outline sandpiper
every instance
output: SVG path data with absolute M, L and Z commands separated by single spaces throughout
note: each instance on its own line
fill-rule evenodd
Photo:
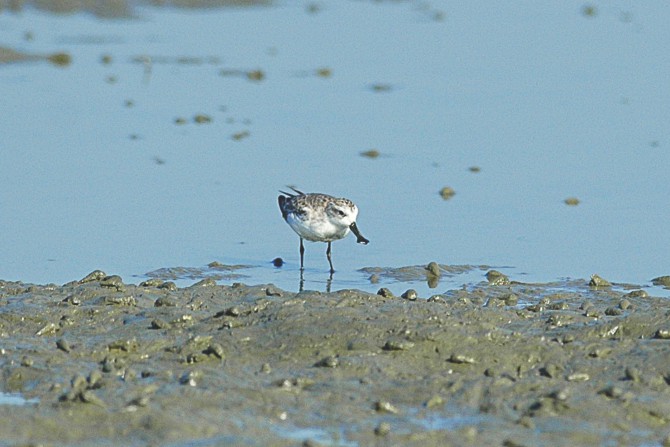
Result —
M 336 198 L 329 195 L 318 193 L 310 193 L 306 194 L 292 187 L 291 188 L 296 194 L 280 191 L 283 195 L 278 195 L 278 202 L 283 218 L 300 237 L 300 262 L 301 270 L 304 270 L 304 250 L 303 239 L 315 242 L 327 242 L 326 254 L 330 267 L 330 274 L 334 272 L 331 256 L 331 242 L 346 237 L 350 230 L 356 235 L 358 243 L 368 244 L 369 240 L 362 236 L 357 226 L 356 221 L 358 210 L 357 206 L 350 200 L 343 198 Z

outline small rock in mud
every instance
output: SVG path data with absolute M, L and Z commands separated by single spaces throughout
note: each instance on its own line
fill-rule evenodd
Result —
M 453 354 L 449 357 L 448 361 L 452 363 L 461 364 L 474 364 L 475 362 L 474 358 L 463 354 Z
M 497 286 L 505 285 L 509 285 L 510 281 L 508 277 L 502 273 L 496 270 L 491 270 L 486 273 L 486 277 L 490 285 Z
M 590 287 L 611 287 L 611 283 L 603 278 L 596 274 L 592 274 L 589 284 Z
M 374 407 L 375 411 L 382 413 L 399 414 L 400 412 L 394 405 L 387 401 L 379 401 L 375 402 Z
M 388 340 L 384 345 L 382 349 L 389 351 L 409 350 L 414 347 L 414 343 L 410 341 L 406 340 Z
M 80 280 L 78 282 L 81 284 L 83 284 L 95 281 L 100 281 L 108 275 L 106 273 L 100 270 L 95 270 L 90 273 Z
M 382 437 L 383 436 L 387 436 L 391 431 L 391 425 L 387 422 L 381 422 L 380 424 L 375 427 L 374 431 L 375 435 Z
M 435 262 L 431 262 L 426 266 L 426 271 L 427 269 L 428 273 L 437 277 L 441 277 L 441 270 L 439 264 Z
M 665 340 L 670 339 L 670 329 L 664 328 L 660 328 L 662 329 L 658 329 L 653 336 L 657 339 L 661 339 Z
M 387 288 L 381 288 L 376 294 L 386 298 L 394 298 L 394 296 L 392 292 Z
M 416 290 L 412 289 L 408 289 L 408 290 L 404 292 L 401 296 L 403 299 L 411 301 L 416 301 L 418 297 Z
M 316 363 L 314 366 L 318 367 L 333 368 L 339 366 L 339 359 L 335 356 L 327 356 Z

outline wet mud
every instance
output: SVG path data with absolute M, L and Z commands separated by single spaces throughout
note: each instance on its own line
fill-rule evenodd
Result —
M 494 281 L 429 297 L 398 297 L 347 290 L 330 293 L 282 291 L 271 285 L 218 285 L 211 277 L 184 289 L 156 277 L 140 285 L 125 284 L 122 278 L 97 271 L 83 279 L 61 286 L 0 282 L 1 388 L 6 393 L 19 393 L 30 401 L 22 405 L 0 405 L 0 430 L 4 443 L 42 445 L 183 445 L 186 441 L 198 445 L 405 445 L 428 446 L 461 445 L 670 445 L 670 300 L 648 296 L 644 291 L 589 285 L 589 279 L 559 284 L 520 284 L 490 274 Z

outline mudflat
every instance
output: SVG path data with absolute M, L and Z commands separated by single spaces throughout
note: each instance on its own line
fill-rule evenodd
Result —
M 0 281 L 1 390 L 28 399 L 24 405 L 0 405 L 0 431 L 3 445 L 166 445 L 405 445 L 428 446 L 461 445 L 659 445 L 670 446 L 670 300 L 652 297 L 637 289 L 616 291 L 606 283 L 524 284 L 497 280 L 429 297 L 395 297 L 386 290 L 371 294 L 355 290 L 291 293 L 269 285 L 219 285 L 207 279 L 184 289 L 158 279 L 135 285 L 96 270 L 83 279 L 60 286 Z

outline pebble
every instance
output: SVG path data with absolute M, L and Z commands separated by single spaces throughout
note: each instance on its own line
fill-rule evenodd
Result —
M 391 430 L 391 425 L 387 422 L 381 422 L 374 430 L 375 435 L 380 436 L 385 436 L 389 434 Z
M 103 300 L 105 305 L 112 305 L 129 306 L 133 307 L 137 305 L 137 300 L 131 295 L 126 296 L 105 296 Z
M 622 396 L 623 396 L 624 392 L 621 388 L 615 385 L 610 385 L 600 391 L 599 390 L 599 394 L 602 394 L 610 398 L 618 398 Z
M 103 376 L 101 372 L 97 369 L 91 372 L 87 378 L 87 382 L 89 387 L 92 388 L 101 388 L 102 386 L 102 382 Z
M 438 277 L 441 275 L 441 270 L 439 265 L 435 262 L 431 262 L 426 266 L 426 270 L 431 274 Z
M 151 321 L 151 328 L 154 329 L 167 329 L 171 327 L 171 325 L 167 322 L 161 319 L 156 318 Z
M 66 353 L 70 353 L 71 352 L 71 348 L 67 340 L 63 339 L 56 340 L 56 344 L 57 348 Z
M 461 364 L 474 364 L 475 362 L 474 358 L 467 356 L 463 354 L 453 354 L 449 357 L 448 361 L 452 363 Z
M 444 403 L 444 399 L 439 395 L 433 395 L 425 404 L 426 408 L 433 408 L 441 405 Z
M 625 296 L 631 298 L 646 298 L 650 295 L 645 291 L 640 289 L 641 290 L 634 290 L 626 294 Z
M 80 284 L 82 284 L 90 282 L 99 281 L 108 276 L 107 275 L 106 273 L 100 270 L 94 270 L 79 281 Z
M 114 351 L 133 352 L 137 350 L 139 346 L 138 341 L 134 338 L 118 340 L 108 344 L 106 348 L 110 351 Z
M 617 316 L 622 314 L 623 313 L 621 309 L 622 308 L 612 307 L 608 307 L 605 311 L 605 315 L 610 316 Z
M 339 359 L 335 356 L 328 356 L 318 361 L 314 366 L 319 367 L 334 368 L 338 366 L 339 366 Z
M 90 390 L 85 390 L 80 393 L 80 397 L 83 402 L 88 403 L 99 406 L 104 408 L 105 406 L 104 402 L 98 397 Z
M 394 296 L 392 292 L 387 288 L 380 288 L 376 294 L 386 298 L 394 298 Z
M 374 407 L 375 411 L 382 413 L 398 414 L 399 410 L 393 405 L 390 402 L 386 401 L 379 401 L 375 402 Z
M 659 328 L 655 333 L 654 338 L 658 339 L 662 339 L 667 340 L 665 339 L 670 339 L 670 329 L 663 328 Z
M 548 363 L 540 370 L 541 374 L 547 376 L 545 377 L 554 378 L 558 377 L 559 374 L 561 370 L 557 365 L 552 363 Z
M 166 296 L 162 296 L 164 297 L 159 297 L 154 303 L 154 307 L 175 307 L 177 306 L 177 302 L 174 298 Z
M 33 366 L 34 362 L 33 359 L 27 356 L 23 356 L 21 360 L 21 366 L 28 367 L 29 367 Z
M 101 287 L 105 287 L 114 288 L 120 291 L 124 289 L 124 285 L 122 279 L 119 275 L 113 275 L 102 278 L 100 284 Z
M 156 278 L 152 278 L 147 280 L 140 283 L 139 286 L 142 287 L 157 287 L 161 286 L 164 282 L 163 280 Z
M 239 317 L 242 313 L 241 309 L 237 306 L 233 306 L 229 308 L 228 308 L 224 311 L 224 315 L 235 317 Z
M 79 297 L 74 295 L 70 295 L 64 299 L 63 302 L 71 304 L 76 306 L 81 304 L 81 301 Z
M 610 287 L 611 283 L 603 278 L 596 274 L 592 274 L 589 284 L 590 287 Z
M 177 285 L 173 282 L 171 281 L 167 281 L 157 287 L 158 289 L 162 290 L 173 291 L 177 291 L 178 289 Z
M 389 351 L 408 350 L 414 347 L 414 343 L 410 341 L 406 340 L 388 340 L 385 344 L 382 349 Z
M 217 343 L 211 343 L 207 349 L 205 351 L 206 354 L 212 354 L 222 360 L 225 359 L 224 349 L 223 348 L 221 344 Z
M 190 371 L 185 373 L 180 377 L 179 382 L 179 383 L 183 385 L 187 385 L 193 387 L 197 386 L 197 380 L 201 377 L 201 373 L 197 371 Z
M 540 312 L 544 312 L 545 308 L 543 305 L 539 304 L 536 304 L 527 306 L 526 307 L 525 309 L 531 312 L 536 312 L 534 313 Z
M 44 336 L 53 335 L 57 333 L 60 329 L 61 328 L 57 325 L 53 323 L 48 323 L 48 324 L 44 326 L 40 329 L 37 331 L 35 335 L 40 336 Z
M 504 299 L 505 305 L 510 306 L 516 306 L 518 303 L 518 298 L 516 294 L 510 293 L 510 294 L 503 296 L 502 299 Z
M 587 381 L 591 378 L 590 377 L 587 373 L 575 373 L 568 375 L 566 378 L 567 381 L 577 382 L 578 381 Z
M 497 286 L 506 285 L 510 285 L 510 281 L 508 277 L 502 273 L 495 270 L 491 270 L 486 273 L 486 277 L 490 285 Z
M 216 280 L 210 277 L 207 277 L 197 282 L 190 286 L 190 288 L 209 287 L 216 286 Z
M 417 292 L 413 289 L 409 289 L 400 296 L 404 299 L 411 301 L 416 301 L 417 297 L 418 297 Z

